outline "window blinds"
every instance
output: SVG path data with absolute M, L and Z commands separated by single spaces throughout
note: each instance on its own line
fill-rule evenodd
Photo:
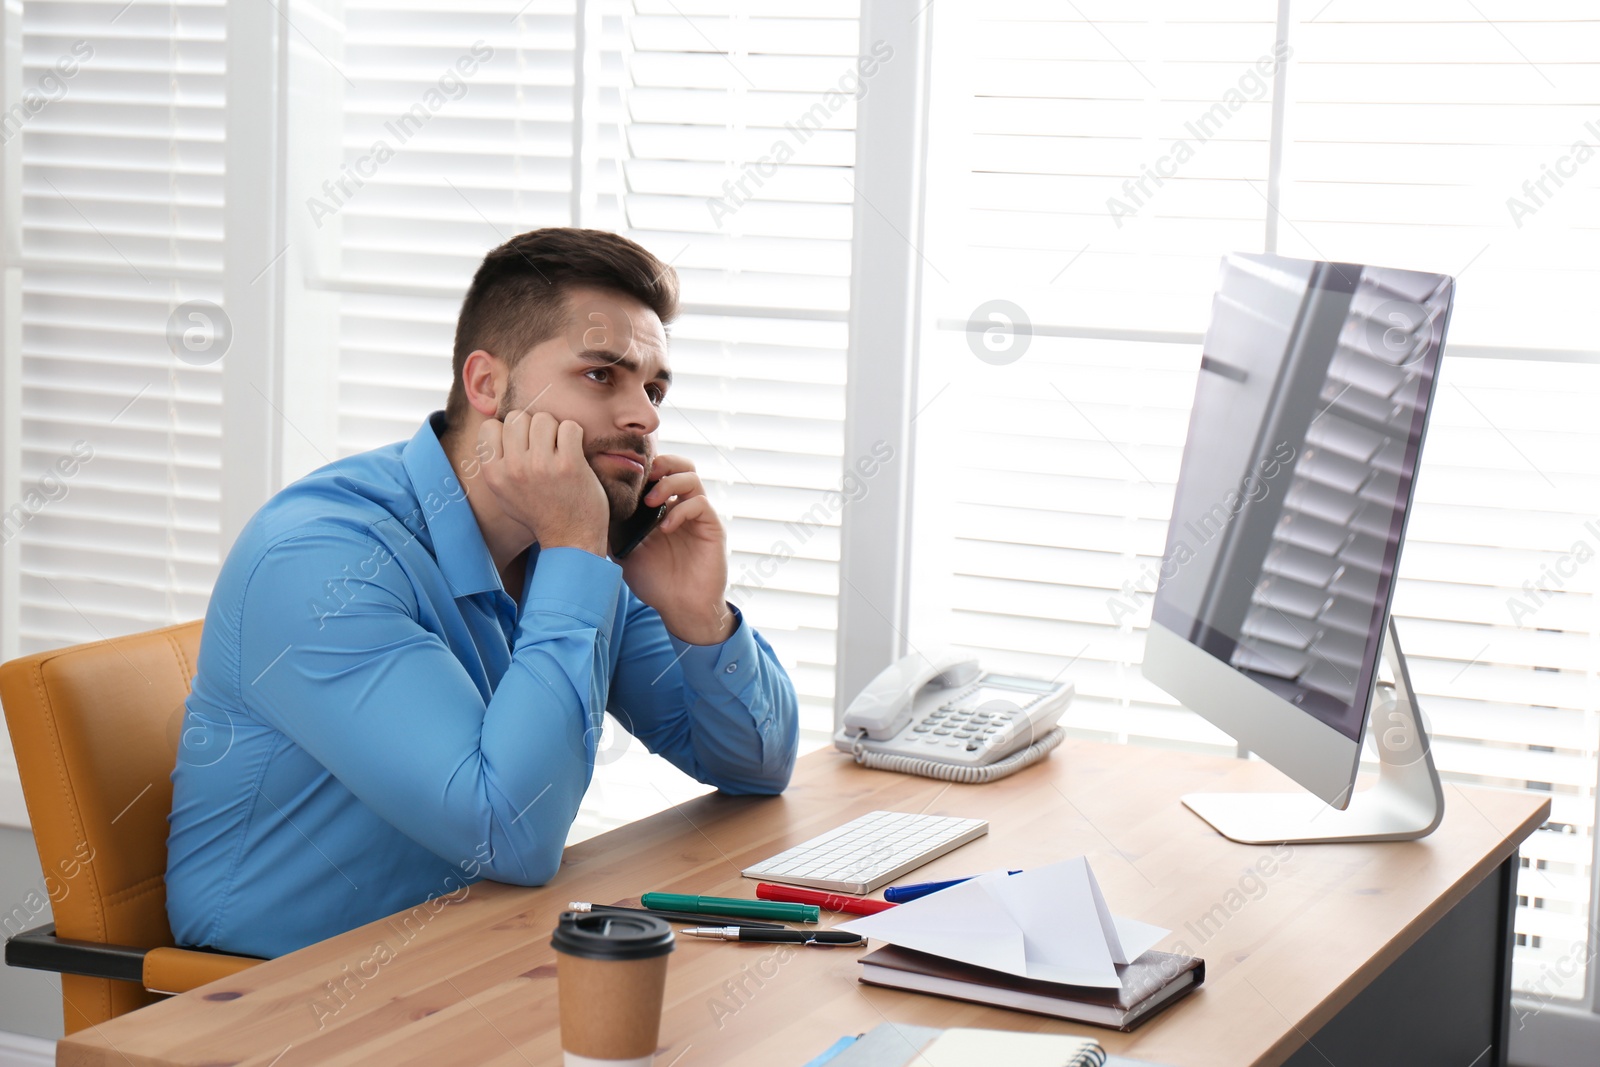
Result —
M 813 742 L 831 731 L 846 334 L 849 287 L 855 85 L 860 83 L 857 4 L 852 0 L 809 5 L 802 16 L 780 3 L 741 5 L 640 0 L 631 24 L 626 108 L 628 149 L 626 202 L 629 234 L 677 265 L 687 312 L 672 329 L 676 381 L 668 402 L 661 444 L 693 457 L 730 522 L 732 598 L 773 643 L 801 694 L 803 727 Z
M 1299 61 L 1287 127 L 1282 248 L 1287 254 L 1414 261 L 1461 277 L 1451 343 L 1504 353 L 1496 359 L 1447 359 L 1394 604 L 1441 768 L 1465 780 L 1550 792 L 1552 820 L 1524 846 L 1513 982 L 1521 990 L 1562 997 L 1584 994 L 1593 856 L 1597 668 L 1595 578 L 1576 563 L 1597 544 L 1592 524 L 1600 512 L 1600 455 L 1592 418 L 1600 366 L 1528 358 L 1553 355 L 1579 358 L 1593 347 L 1586 297 L 1600 256 L 1582 234 L 1593 225 L 1596 180 L 1573 160 L 1576 142 L 1600 143 L 1583 125 L 1598 101 L 1593 60 L 1600 28 L 1569 4 L 1528 12 L 1503 3 L 1447 14 L 1421 4 L 1336 8 L 1298 26 Z
M 1458 275 L 1458 296 L 1393 606 L 1441 771 L 1452 780 L 1550 792 L 1553 819 L 1525 845 L 1514 981 L 1522 992 L 1577 998 L 1584 990 L 1596 765 L 1596 552 L 1600 552 L 1600 451 L 1592 416 L 1600 379 L 1584 297 L 1594 275 L 1594 183 L 1577 140 L 1600 146 L 1582 122 L 1596 111 L 1594 25 L 1564 7 L 1530 19 L 1502 4 L 1447 14 L 1434 4 L 1343 1 L 1294 9 L 1285 49 L 1276 49 L 1276 4 L 1056 6 L 1015 0 L 964 14 L 942 9 L 935 23 L 934 129 L 944 131 L 930 162 L 925 317 L 930 325 L 920 371 L 912 642 L 969 645 L 998 667 L 1073 677 L 1080 693 L 1066 721 L 1088 735 L 1230 752 L 1233 742 L 1144 682 L 1137 671 L 1219 256 L 1230 249 L 1377 263 Z
M 223 12 L 221 0 L 154 6 L 29 0 L 23 7 L 24 89 L 38 94 L 27 115 L 6 115 L 5 136 L 20 136 L 23 156 L 22 465 L 27 496 L 6 515 L 6 536 L 21 539 L 22 601 L 18 608 L 22 653 L 131 632 L 202 616 L 218 564 L 220 392 L 218 321 L 202 302 L 220 302 L 222 253 Z

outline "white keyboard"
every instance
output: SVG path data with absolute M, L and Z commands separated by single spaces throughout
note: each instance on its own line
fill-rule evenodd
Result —
M 865 894 L 986 833 L 989 825 L 985 820 L 883 811 L 874 811 L 743 870 L 745 877 L 855 894 Z

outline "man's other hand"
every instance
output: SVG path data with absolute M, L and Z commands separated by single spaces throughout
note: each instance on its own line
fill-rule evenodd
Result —
M 506 514 L 529 529 L 541 548 L 576 547 L 603 557 L 607 552 L 610 508 L 606 492 L 586 460 L 582 426 L 573 420 L 559 421 L 546 410 L 531 414 L 519 409 L 509 413 L 504 422 L 491 418 L 480 425 L 478 454 L 484 457 L 481 469 L 484 484 Z

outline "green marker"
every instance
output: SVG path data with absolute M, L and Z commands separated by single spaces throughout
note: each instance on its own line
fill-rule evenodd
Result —
M 644 894 L 641 898 L 642 906 L 647 909 L 670 910 L 695 913 L 717 914 L 743 918 L 768 919 L 783 921 L 817 923 L 820 919 L 820 906 L 814 905 L 653 892 Z

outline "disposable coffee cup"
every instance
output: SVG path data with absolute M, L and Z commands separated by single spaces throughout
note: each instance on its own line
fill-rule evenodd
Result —
M 668 957 L 674 948 L 674 935 L 668 923 L 649 914 L 563 912 L 550 942 L 556 950 L 561 1035 L 565 1067 L 651 1067 L 658 1042 Z

